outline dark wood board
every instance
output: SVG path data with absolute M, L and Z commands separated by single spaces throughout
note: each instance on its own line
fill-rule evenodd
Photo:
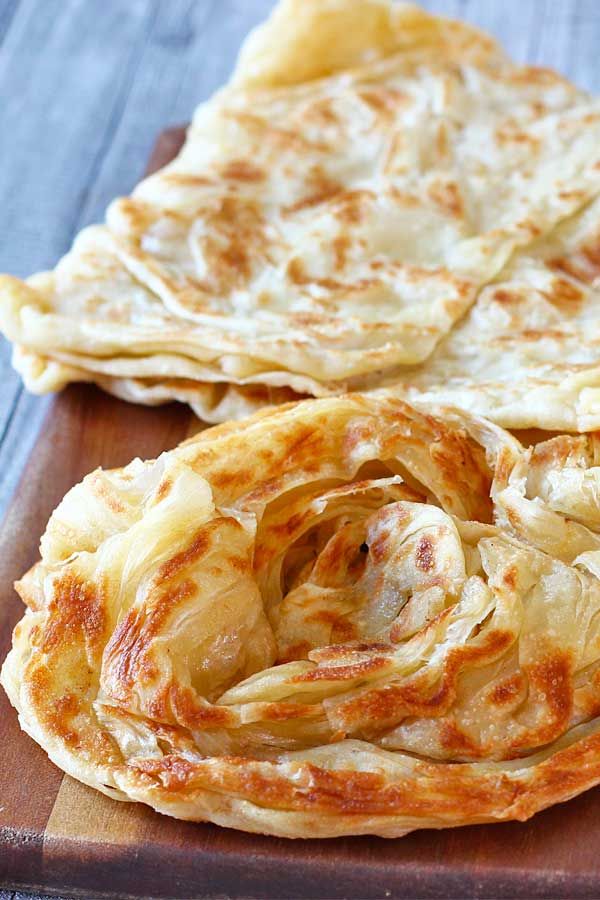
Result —
M 360 838 L 323 841 L 292 841 L 249 835 L 209 825 L 179 822 L 159 815 L 142 805 L 117 803 L 63 775 L 18 727 L 16 714 L 0 690 L 0 885 L 99 897 L 315 898 L 462 897 L 568 898 L 600 897 L 600 789 L 593 790 L 570 802 L 542 813 L 529 822 L 415 833 L 399 840 Z M 8 650 L 12 628 L 22 614 L 22 606 L 11 585 L 36 559 L 39 538 L 51 511 L 69 487 L 94 467 L 121 465 L 137 455 L 147 459 L 174 445 L 199 426 L 185 407 L 173 404 L 154 409 L 124 404 L 87 385 L 77 385 L 55 398 L 0 533 L 0 659 Z M 173 156 L 182 142 L 182 128 L 163 133 L 149 165 L 153 170 Z

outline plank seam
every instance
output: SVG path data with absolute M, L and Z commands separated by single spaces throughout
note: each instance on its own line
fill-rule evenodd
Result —
M 18 387 L 10 407 L 7 418 L 1 431 L 0 432 L 0 452 L 2 452 L 4 442 L 6 439 L 20 399 L 23 393 L 24 388 L 21 382 Z

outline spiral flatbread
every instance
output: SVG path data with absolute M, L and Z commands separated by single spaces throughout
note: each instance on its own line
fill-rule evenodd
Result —
M 393 837 L 416 829 L 522 818 L 600 782 L 600 566 L 599 447 L 597 436 L 559 436 L 528 450 L 494 424 L 458 411 L 410 407 L 386 391 L 298 403 L 204 432 L 155 460 L 90 475 L 69 492 L 51 517 L 41 544 L 41 560 L 16 586 L 28 609 L 16 630 L 1 679 L 25 729 L 67 773 L 117 799 L 141 801 L 169 815 L 287 837 L 316 837 L 369 833 Z

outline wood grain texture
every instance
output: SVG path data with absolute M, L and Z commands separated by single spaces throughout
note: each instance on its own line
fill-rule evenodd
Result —
M 529 822 L 415 833 L 399 840 L 352 838 L 323 841 L 291 841 L 249 835 L 209 825 L 186 823 L 163 817 L 140 805 L 115 802 L 63 775 L 19 728 L 13 711 L 0 691 L 0 786 L 0 885 L 56 891 L 87 897 L 332 898 L 444 897 L 593 898 L 600 896 L 600 789 L 542 813 Z M 199 425 L 185 407 L 174 404 L 158 409 L 128 405 L 106 396 L 92 386 L 72 386 L 55 399 L 0 534 L 0 658 L 8 649 L 11 629 L 23 610 L 10 584 L 36 559 L 38 538 L 53 507 L 68 488 L 96 465 L 121 465 L 134 456 L 151 457 L 193 432 Z M 154 167 L 176 151 L 182 131 L 166 133 L 153 156 Z

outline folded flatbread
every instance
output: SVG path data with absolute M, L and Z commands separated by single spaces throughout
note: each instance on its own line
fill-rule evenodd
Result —
M 426 363 L 402 375 L 403 388 L 409 397 L 420 397 L 471 409 L 513 429 L 534 427 L 552 430 L 589 431 L 600 429 L 600 199 L 596 199 L 529 247 L 517 251 L 493 282 L 482 289 L 469 313 L 441 343 Z
M 15 346 L 14 362 L 32 391 L 58 390 L 70 381 L 91 380 L 119 396 L 146 403 L 183 399 L 208 421 L 217 421 L 300 395 L 324 396 L 401 381 L 408 366 L 412 389 L 442 394 L 446 384 L 446 361 L 451 359 L 452 402 L 483 410 L 503 424 L 582 429 L 598 419 L 596 341 L 568 303 L 553 303 L 554 324 L 530 325 L 528 294 L 538 295 L 541 246 L 555 240 L 557 257 L 564 256 L 562 224 L 576 216 L 600 193 L 600 105 L 555 73 L 514 65 L 489 38 L 468 25 L 437 18 L 412 5 L 378 0 L 282 0 L 271 16 L 244 44 L 232 81 L 197 110 L 179 158 L 109 207 L 105 224 L 84 230 L 54 270 L 22 280 L 0 279 L 0 327 Z M 515 312 L 514 328 L 485 307 L 493 279 L 518 283 L 526 307 Z M 569 332 L 560 364 L 547 371 L 552 337 L 529 354 L 533 331 L 563 331 Z M 596 298 L 590 281 L 579 309 L 588 318 Z M 571 271 L 555 276 L 573 292 L 582 289 Z M 518 399 L 533 381 L 541 386 L 524 405 Z M 478 299 L 476 307 L 457 334 L 457 324 Z M 507 358 L 508 376 L 497 372 Z
M 366 833 L 397 837 L 413 829 L 525 818 L 600 782 L 600 442 L 597 435 L 559 436 L 527 450 L 501 428 L 463 412 L 408 406 L 387 390 L 293 404 L 204 432 L 158 459 L 91 474 L 69 492 L 51 517 L 41 544 L 41 560 L 16 586 L 28 607 L 0 676 L 24 728 L 67 773 L 117 799 L 139 801 L 177 817 L 289 837 L 318 837 Z

